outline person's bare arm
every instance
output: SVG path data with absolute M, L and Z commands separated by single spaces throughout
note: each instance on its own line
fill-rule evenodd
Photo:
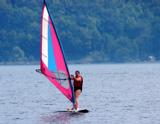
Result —
M 79 81 L 83 80 L 82 79 L 81 77 L 75 78 L 74 76 L 74 80 Z

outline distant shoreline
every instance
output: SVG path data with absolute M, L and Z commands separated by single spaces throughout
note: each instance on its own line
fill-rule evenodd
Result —
M 150 62 L 147 61 L 143 62 L 120 62 L 122 63 L 118 62 L 120 63 L 116 62 L 79 62 L 75 61 L 77 62 L 73 61 L 69 61 L 66 63 L 70 65 L 71 64 L 160 64 L 160 61 Z M 31 62 L 0 62 L 0 65 L 38 65 L 41 63 L 38 61 L 35 61 Z
M 36 63 L 36 61 L 34 62 L 0 62 L 0 65 L 38 65 L 39 64 L 38 60 Z

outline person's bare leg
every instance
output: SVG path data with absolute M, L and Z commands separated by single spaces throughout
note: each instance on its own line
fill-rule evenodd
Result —
M 81 93 L 81 90 L 77 90 L 75 93 L 75 107 L 76 111 L 78 107 L 78 99 Z

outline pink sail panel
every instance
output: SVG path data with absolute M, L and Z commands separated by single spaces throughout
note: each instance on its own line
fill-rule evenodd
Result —
M 57 34 L 50 16 L 45 2 L 44 3 L 42 11 L 41 37 L 41 61 L 40 59 L 41 72 L 49 79 L 51 83 L 55 85 L 70 101 L 74 103 L 74 98 L 73 87 L 69 78 L 70 75 L 68 69 L 67 64 L 66 64 L 63 52 L 61 45 L 57 36 Z
M 67 70 L 67 68 L 65 64 L 65 62 L 62 51 L 60 46 L 60 42 L 59 44 L 56 34 L 56 33 L 53 26 L 51 28 L 51 33 L 53 41 L 54 46 L 53 44 L 54 52 L 55 54 L 56 52 L 55 56 L 56 60 L 55 58 L 57 67 L 59 70 L 64 70 L 68 77 L 69 75 L 69 74 Z
M 44 75 L 49 79 L 51 83 L 55 85 L 57 89 L 58 88 L 72 103 L 73 101 L 72 91 L 71 88 L 64 88 L 62 85 L 61 87 L 60 81 L 59 83 L 56 79 L 56 75 L 55 77 L 54 73 L 50 72 L 46 66 L 43 62 L 42 60 L 41 63 L 41 70 Z

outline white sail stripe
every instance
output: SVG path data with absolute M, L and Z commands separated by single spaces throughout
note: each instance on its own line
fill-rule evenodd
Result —
M 47 21 L 47 19 L 43 17 L 43 21 L 50 23 L 48 19 Z
M 49 16 L 46 6 L 44 8 L 43 18 L 47 20 L 48 22 L 48 16 Z
M 43 15 L 42 26 L 42 59 L 45 65 L 48 67 L 48 39 L 47 41 L 48 37 L 48 15 L 49 17 L 46 7 L 44 7 L 44 11 L 42 17 Z M 43 38 L 44 37 L 46 38 Z
M 48 38 L 42 35 L 42 38 L 46 40 L 48 40 Z

